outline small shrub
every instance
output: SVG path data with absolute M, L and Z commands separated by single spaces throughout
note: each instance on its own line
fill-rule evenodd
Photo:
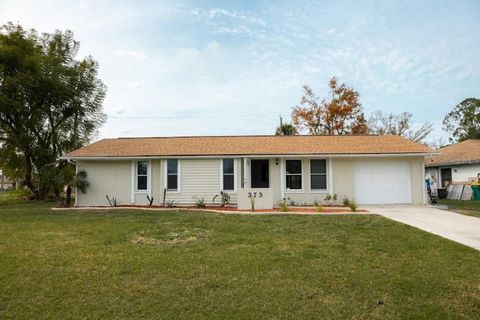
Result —
M 317 207 L 321 205 L 319 201 L 316 199 L 315 199 L 313 203 L 315 207 Z
M 324 207 L 320 204 L 315 206 L 317 212 L 322 212 L 324 211 Z
M 351 209 L 352 212 L 356 212 L 357 210 L 357 205 L 355 201 L 356 200 L 349 200 L 349 202 L 347 206 Z
M 325 198 L 325 202 L 326 200 L 330 205 L 333 204 L 333 202 L 337 200 L 337 194 L 327 194 Z
M 220 194 L 215 195 L 213 198 L 212 203 L 215 203 L 215 199 L 218 197 L 220 197 L 221 201 L 221 206 L 224 207 L 225 205 L 230 203 L 230 196 L 227 192 L 221 191 Z
M 197 199 L 195 202 L 195 206 L 198 208 L 205 208 L 206 206 L 204 198 L 199 198 L 201 199 Z
M 290 210 L 287 204 L 286 199 L 283 199 L 283 200 L 279 202 L 279 207 L 282 212 L 286 212 L 290 211 Z
M 343 199 L 343 205 L 344 205 L 348 207 L 350 201 L 346 195 Z
M 164 207 L 166 204 L 166 200 L 167 188 L 164 188 L 163 191 L 163 198 L 162 203 Z
M 147 197 L 148 205 L 151 206 L 152 206 L 154 199 L 155 198 L 148 196 L 150 195 L 145 196 Z
M 175 200 L 168 200 L 170 201 L 166 201 L 165 203 L 167 207 L 171 208 L 175 207 Z
M 111 207 L 116 207 L 118 206 L 118 202 L 116 198 L 114 197 L 110 198 L 107 194 L 106 197 L 106 198 L 108 202 Z

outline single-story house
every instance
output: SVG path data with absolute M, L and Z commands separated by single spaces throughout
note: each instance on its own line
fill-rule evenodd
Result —
M 7 190 L 16 189 L 17 185 L 17 182 L 12 179 L 9 178 L 4 174 L 2 169 L 0 169 L 0 191 Z
M 451 184 L 457 184 L 465 182 L 477 177 L 480 173 L 480 139 L 470 139 L 438 149 L 439 155 L 428 157 L 426 160 L 426 173 L 427 177 L 436 182 L 437 187 L 444 188 Z
M 208 203 L 222 191 L 229 193 L 232 204 L 236 204 L 239 209 L 249 209 L 253 196 L 256 209 L 272 208 L 285 198 L 300 204 L 311 204 L 316 200 L 323 202 L 327 194 L 336 194 L 339 204 L 345 196 L 361 204 L 406 203 L 411 204 L 425 204 L 424 163 L 425 156 L 434 154 L 434 150 L 399 136 L 216 136 L 129 138 L 105 139 L 66 154 L 61 158 L 75 163 L 78 170 L 86 170 L 90 186 L 85 194 L 77 193 L 75 206 L 88 206 L 107 205 L 106 195 L 116 198 L 120 205 L 147 205 L 147 195 L 154 198 L 153 204 L 160 205 L 164 202 L 164 191 L 168 202 L 174 200 L 176 204 L 189 205 L 202 198 Z

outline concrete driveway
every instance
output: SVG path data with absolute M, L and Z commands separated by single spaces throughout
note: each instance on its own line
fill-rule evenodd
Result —
M 404 223 L 443 237 L 480 250 L 480 218 L 463 215 L 448 211 L 426 206 L 404 205 L 371 205 L 369 206 L 361 206 L 371 212 L 376 213 L 393 220 Z

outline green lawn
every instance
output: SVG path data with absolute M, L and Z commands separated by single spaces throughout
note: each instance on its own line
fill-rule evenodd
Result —
M 244 216 L 191 212 L 119 211 L 84 211 L 54 212 L 47 209 L 47 204 L 0 206 L 0 318 L 30 319 L 34 318 L 63 319 L 81 318 L 122 319 L 160 318 L 167 319 L 256 319 L 260 318 L 317 319 L 444 319 L 449 318 L 477 319 L 480 312 L 480 252 L 411 227 L 376 216 Z
M 447 205 L 449 209 L 449 210 L 454 211 L 459 213 L 476 217 L 480 218 L 480 201 L 466 200 L 456 200 L 440 199 L 438 204 Z
M 20 189 L 18 190 L 8 190 L 0 191 L 0 206 L 18 204 L 25 204 L 25 200 L 22 198 L 30 194 L 30 192 L 26 190 L 22 190 Z

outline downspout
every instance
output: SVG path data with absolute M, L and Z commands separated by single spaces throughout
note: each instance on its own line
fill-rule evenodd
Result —
M 426 176 L 425 165 L 425 161 L 423 161 L 422 164 L 422 184 L 423 204 L 425 205 L 429 204 L 427 202 L 427 195 L 426 184 L 425 179 L 426 181 L 425 174 Z M 432 188 L 431 186 L 430 188 Z
M 79 169 L 78 168 L 77 163 L 69 158 L 66 159 L 68 163 L 75 165 L 75 174 L 77 177 Z M 78 205 L 78 192 L 76 184 L 75 185 L 74 187 L 75 193 L 74 207 L 77 207 Z

